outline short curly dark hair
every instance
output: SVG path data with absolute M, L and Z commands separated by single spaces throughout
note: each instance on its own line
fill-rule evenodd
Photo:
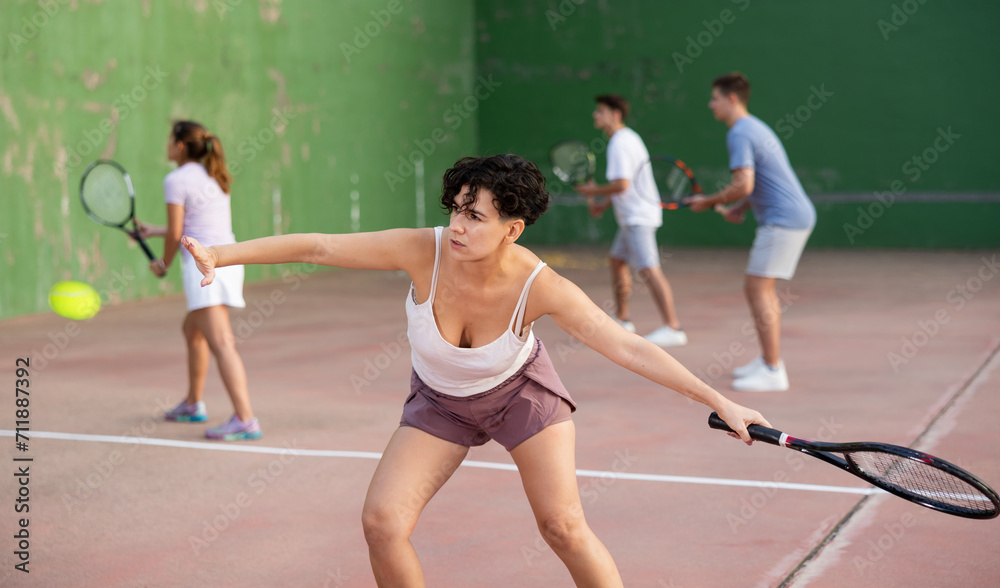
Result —
M 448 212 L 461 211 L 474 201 L 479 189 L 489 190 L 494 196 L 493 203 L 499 213 L 501 220 L 522 219 L 526 226 L 534 223 L 548 208 L 550 196 L 545 187 L 545 178 L 534 163 L 513 154 L 504 154 L 481 158 L 465 157 L 456 162 L 454 166 L 446 171 L 443 177 L 442 207 Z M 469 186 L 470 197 L 462 207 L 454 201 L 464 186 Z

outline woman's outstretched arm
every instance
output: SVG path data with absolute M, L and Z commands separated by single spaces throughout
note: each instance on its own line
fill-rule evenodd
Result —
M 379 232 L 340 234 L 305 233 L 265 237 L 232 244 L 204 247 L 193 238 L 186 236 L 182 238 L 182 244 L 191 254 L 203 275 L 202 286 L 208 285 L 213 281 L 215 268 L 234 265 L 257 264 L 307 263 L 355 269 L 398 270 L 411 271 L 416 263 L 429 252 L 433 255 L 433 229 L 395 229 Z

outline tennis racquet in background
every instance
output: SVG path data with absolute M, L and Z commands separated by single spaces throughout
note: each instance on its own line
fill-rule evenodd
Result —
M 578 185 L 586 183 L 593 179 L 596 169 L 596 157 L 587 144 L 578 140 L 566 140 L 555 144 L 549 151 L 550 162 L 553 172 L 561 181 L 571 185 Z
M 674 210 L 688 206 L 682 201 L 689 196 L 703 194 L 702 189 L 698 183 L 691 169 L 681 160 L 668 155 L 654 155 L 638 169 L 634 182 L 640 190 L 647 180 L 643 179 L 641 175 L 651 173 L 657 189 L 662 208 L 668 210 Z
M 1000 498 L 994 490 L 976 476 L 957 466 L 939 458 L 910 448 L 875 442 L 831 443 L 816 442 L 792 437 L 780 431 L 757 425 L 748 425 L 748 433 L 755 440 L 796 450 L 838 467 L 888 492 L 912 502 L 941 512 L 966 518 L 987 519 L 996 517 L 1000 511 Z M 734 432 L 714 411 L 707 422 L 712 429 Z
M 86 212 L 93 220 L 103 225 L 120 229 L 136 240 L 151 261 L 156 260 L 155 256 L 139 234 L 135 216 L 135 199 L 133 185 L 130 177 L 124 168 L 116 162 L 108 160 L 98 160 L 91 164 L 85 171 L 81 180 L 80 189 L 81 201 Z M 131 221 L 131 230 L 126 226 Z

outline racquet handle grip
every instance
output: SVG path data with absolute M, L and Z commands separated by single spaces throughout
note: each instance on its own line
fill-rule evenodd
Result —
M 154 261 L 157 257 L 155 255 L 142 238 L 139 236 L 138 231 L 130 232 L 130 234 L 136 241 L 139 244 L 150 261 Z M 165 275 L 157 276 L 162 279 Z
M 141 247 L 150 261 L 155 261 L 156 257 L 144 241 L 136 235 L 136 239 L 138 243 Z
M 782 444 L 780 442 L 783 432 L 759 425 L 748 425 L 748 431 L 750 435 L 754 440 L 763 442 L 778 446 Z M 735 432 L 728 426 L 724 420 L 720 418 L 716 412 L 712 412 L 709 417 L 708 422 L 710 428 L 730 432 Z

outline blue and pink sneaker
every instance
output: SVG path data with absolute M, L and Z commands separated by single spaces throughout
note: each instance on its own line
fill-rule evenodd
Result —
M 202 400 L 194 404 L 188 404 L 186 400 L 181 402 L 178 406 L 170 410 L 165 413 L 165 419 L 169 421 L 186 422 L 202 422 L 208 419 L 205 403 Z
M 248 422 L 243 422 L 234 414 L 227 422 L 217 427 L 206 429 L 205 436 L 211 439 L 230 441 L 241 440 L 253 440 L 261 438 L 262 432 L 257 418 L 253 418 Z

